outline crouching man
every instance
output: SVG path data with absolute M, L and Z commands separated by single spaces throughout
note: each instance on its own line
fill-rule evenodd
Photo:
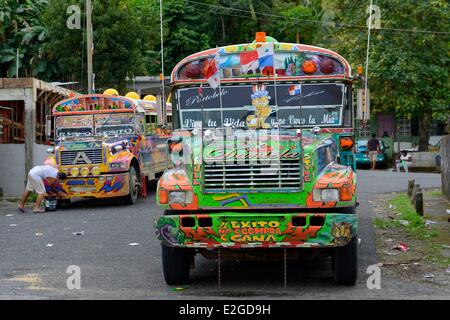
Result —
M 57 195 L 64 198 L 65 194 L 62 190 L 59 183 L 59 179 L 64 179 L 66 174 L 58 172 L 58 167 L 55 163 L 50 165 L 46 164 L 45 165 L 33 167 L 28 174 L 26 187 L 21 199 L 18 205 L 18 209 L 22 212 L 25 212 L 25 203 L 27 199 L 31 192 L 36 192 L 37 196 L 36 202 L 33 209 L 33 213 L 41 213 L 45 212 L 45 209 L 41 208 L 41 204 L 44 199 L 46 195 L 46 187 L 44 181 L 45 179 L 50 189 L 57 190 Z

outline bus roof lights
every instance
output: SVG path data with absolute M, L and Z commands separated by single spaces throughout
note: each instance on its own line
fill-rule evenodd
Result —
M 266 33 L 264 32 L 256 32 L 256 36 L 255 38 L 256 42 L 266 42 Z
M 156 102 L 157 100 L 157 98 L 153 95 L 146 95 L 143 99 L 143 100 L 152 102 Z
M 110 88 L 110 89 L 105 90 L 103 94 L 105 95 L 118 96 L 119 96 L 119 94 L 117 90 L 115 89 Z
M 358 75 L 362 75 L 364 71 L 362 66 L 360 64 L 357 68 L 357 70 L 356 70 Z
M 130 92 L 126 94 L 125 97 L 127 98 L 139 100 L 140 99 L 140 95 L 138 93 L 134 92 Z
M 310 60 L 307 60 L 303 63 L 302 68 L 305 74 L 311 74 L 315 73 L 317 69 L 316 64 L 314 61 Z
M 329 59 L 323 59 L 320 63 L 320 71 L 325 74 L 330 74 L 334 72 L 335 70 L 335 64 L 333 60 L 328 58 Z

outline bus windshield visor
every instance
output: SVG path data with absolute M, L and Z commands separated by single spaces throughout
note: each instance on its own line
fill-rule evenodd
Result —
M 133 134 L 135 125 L 134 124 L 134 114 L 103 114 L 94 116 L 95 134 L 98 135 L 114 135 Z
M 67 137 L 86 137 L 93 136 L 94 133 L 93 128 L 93 115 L 78 115 L 76 116 L 61 116 L 56 118 L 56 136 L 60 138 Z
M 242 85 L 223 85 L 215 89 L 209 87 L 203 88 L 194 87 L 182 88 L 176 92 L 177 105 L 179 114 L 179 127 L 186 129 L 191 129 L 196 127 L 211 128 L 229 127 L 255 129 L 268 129 L 276 126 L 289 128 L 322 126 L 327 127 L 337 127 L 343 125 L 343 112 L 345 85 L 340 83 L 305 84 L 285 83 L 276 85 L 272 84 Z
M 66 116 L 61 116 L 56 118 L 56 136 L 60 138 L 65 137 L 87 137 L 97 135 L 116 135 L 133 134 L 135 131 L 134 114 L 101 114 L 97 115 L 88 115 Z

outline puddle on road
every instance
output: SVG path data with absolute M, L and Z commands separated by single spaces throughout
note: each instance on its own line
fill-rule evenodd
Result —
M 12 276 L 8 278 L 2 279 L 0 280 L 9 281 L 15 281 L 24 283 L 27 285 L 24 289 L 35 290 L 51 290 L 50 288 L 42 287 L 42 282 L 41 278 L 38 274 L 34 273 L 30 273 L 28 274 L 18 275 Z

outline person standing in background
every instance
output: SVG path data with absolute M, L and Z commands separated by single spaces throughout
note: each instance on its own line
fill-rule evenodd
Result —
M 380 143 L 378 139 L 376 138 L 376 134 L 374 133 L 372 133 L 372 137 L 368 142 L 368 146 L 367 150 L 369 159 L 371 164 L 371 170 L 375 170 L 378 153 L 380 152 Z

